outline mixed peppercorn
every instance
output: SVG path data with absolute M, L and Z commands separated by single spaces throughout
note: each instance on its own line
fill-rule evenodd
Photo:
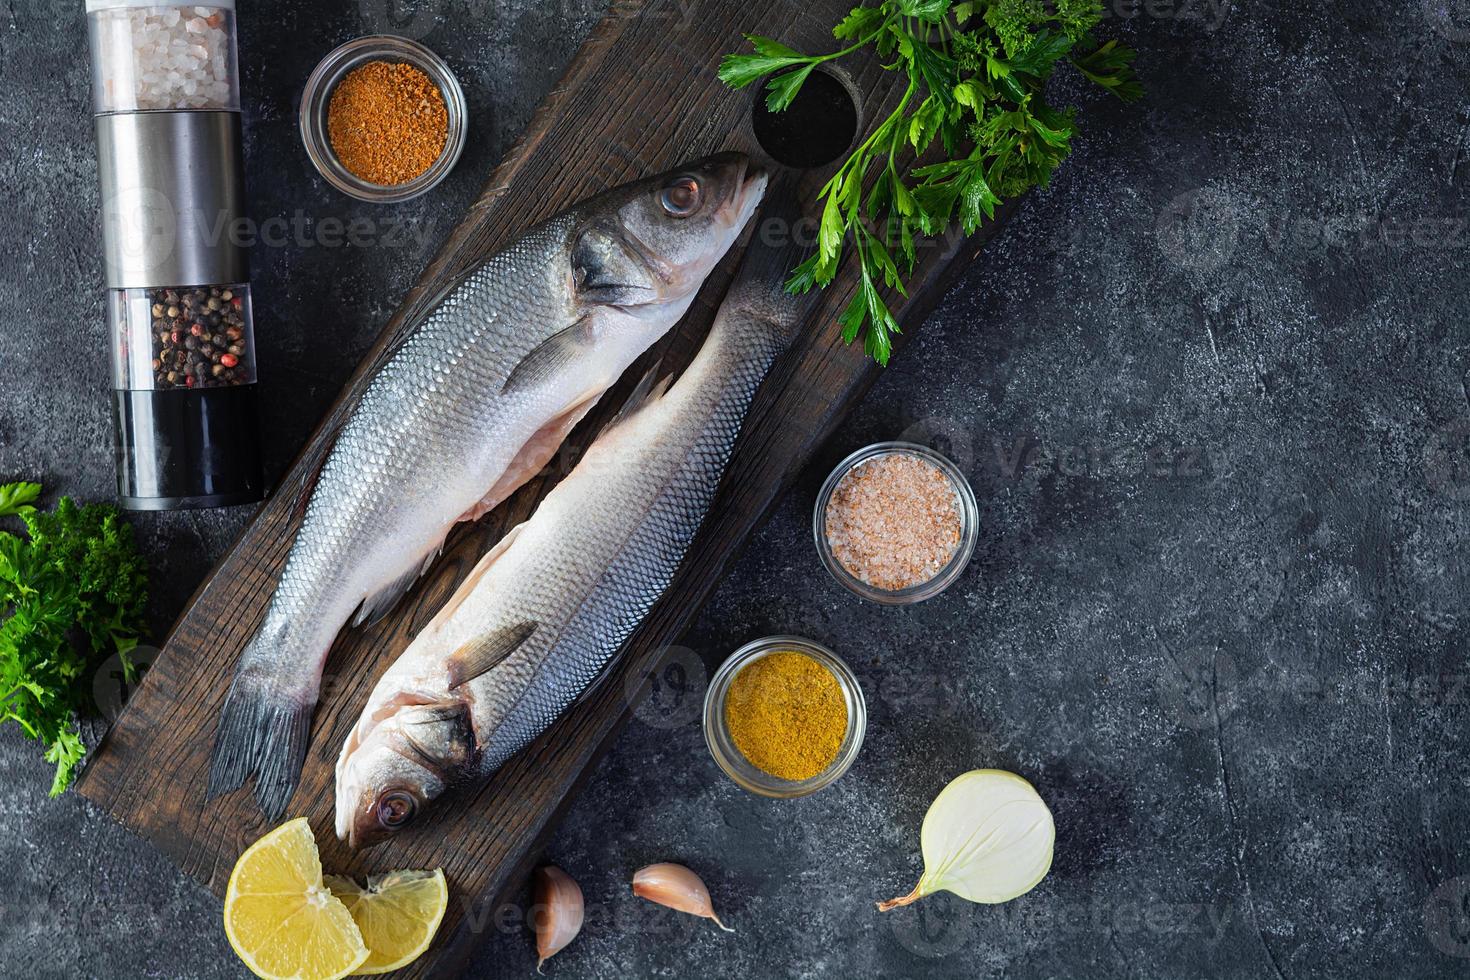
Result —
M 151 303 L 153 350 L 152 367 L 156 389 L 243 384 L 252 381 L 247 353 L 248 337 L 243 295 L 229 287 L 212 286 L 208 287 L 150 289 L 148 295 Z

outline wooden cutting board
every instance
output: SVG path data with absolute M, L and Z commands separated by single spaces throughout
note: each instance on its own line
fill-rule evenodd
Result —
M 616 0 L 484 191 L 417 283 L 270 499 L 196 595 L 80 781 L 80 792 L 168 855 L 183 871 L 221 895 L 238 854 L 267 830 L 248 789 L 206 803 L 204 790 L 214 727 L 237 656 L 260 623 L 301 516 L 304 476 L 315 471 L 371 375 L 421 315 L 426 297 L 540 220 L 597 191 L 720 149 L 743 149 L 768 163 L 750 122 L 755 93 L 727 90 L 714 74 L 722 53 L 742 47 L 741 34 L 756 31 L 808 50 L 832 50 L 830 31 L 854 0 L 781 3 L 774 0 Z M 525 518 L 556 477 L 538 478 L 489 516 L 452 534 L 440 561 L 388 618 L 368 629 L 344 631 L 331 654 L 303 777 L 290 811 L 310 817 L 327 868 L 344 873 L 443 866 L 454 894 L 436 945 L 405 976 L 442 976 L 460 968 L 478 940 L 473 925 L 524 879 L 547 832 L 631 713 L 640 674 L 683 632 L 748 536 L 794 476 L 871 385 L 879 370 L 838 336 L 836 313 L 852 292 L 854 267 L 847 265 L 795 346 L 776 366 L 754 405 L 712 514 L 673 585 L 605 683 L 478 792 L 424 820 L 416 829 L 364 854 L 352 854 L 332 835 L 333 765 L 341 744 L 377 679 L 502 533 Z M 942 293 L 948 271 L 972 258 L 993 225 L 971 239 L 926 248 L 909 297 L 893 306 L 903 324 L 915 329 Z M 683 324 L 654 353 L 677 367 L 693 355 L 736 263 L 733 255 L 717 270 Z M 870 60 L 844 59 L 865 127 L 896 103 L 895 75 Z M 621 403 L 637 365 L 571 438 L 571 458 Z M 785 176 L 800 181 L 801 199 L 810 202 L 834 166 Z

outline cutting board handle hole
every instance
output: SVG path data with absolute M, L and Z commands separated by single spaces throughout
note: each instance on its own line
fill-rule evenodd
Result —
M 800 169 L 812 169 L 832 163 L 850 150 L 858 134 L 861 117 L 860 104 L 856 88 L 840 69 L 828 69 L 824 67 L 812 72 L 789 107 L 780 112 L 771 112 L 766 106 L 766 90 L 769 80 L 758 87 L 752 106 L 752 127 L 757 143 L 777 164 Z

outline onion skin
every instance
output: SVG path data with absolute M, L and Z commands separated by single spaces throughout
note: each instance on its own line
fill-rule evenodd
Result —
M 532 924 L 536 936 L 538 957 L 537 972 L 541 972 L 545 961 L 567 946 L 579 933 L 583 925 L 585 912 L 584 897 L 578 883 L 560 868 L 547 865 L 536 871 L 533 897 Z
M 702 879 L 685 866 L 669 863 L 662 863 L 644 867 L 635 873 L 632 884 L 634 894 L 649 901 L 689 914 L 710 919 L 724 931 L 735 931 L 722 923 L 713 910 L 710 894 Z

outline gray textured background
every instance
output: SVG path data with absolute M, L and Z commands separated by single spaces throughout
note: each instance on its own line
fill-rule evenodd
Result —
M 795 631 L 829 643 L 858 669 L 871 707 L 870 736 L 856 768 L 829 792 L 782 804 L 745 796 L 716 772 L 688 715 L 701 671 L 626 732 L 550 845 L 548 856 L 580 880 L 594 911 L 583 936 L 548 967 L 557 976 L 1451 977 L 1470 970 L 1470 764 L 1466 755 L 1470 470 L 1465 331 L 1470 102 L 1470 6 L 1457 0 L 1220 3 L 1216 0 L 1119 0 L 1113 25 L 1137 47 L 1151 99 L 1129 108 L 1082 93 L 1087 136 L 1050 191 L 1030 199 L 759 533 L 687 641 L 706 666 L 757 635 Z M 455 2 L 402 7 L 394 24 L 385 2 L 261 1 L 242 15 L 251 195 L 256 218 L 303 216 L 300 241 L 256 251 L 254 278 L 272 474 L 278 474 L 600 13 L 597 0 Z M 9 0 L 0 22 L 0 476 L 40 478 L 53 490 L 103 499 L 111 483 L 94 164 L 80 4 Z M 240 976 L 210 896 L 73 794 L 51 802 L 39 753 L 8 727 L 0 737 L 0 970 L 11 976 Z M 421 36 L 453 63 L 474 110 L 471 146 L 449 182 L 418 203 L 376 210 L 335 195 L 312 173 L 295 137 L 295 97 L 319 55 L 357 33 L 393 30 Z M 973 479 L 986 528 L 973 566 L 950 593 L 907 611 L 861 605 L 825 577 L 809 543 L 809 507 L 828 466 L 858 445 L 903 434 L 947 448 Z M 1057 864 L 1037 890 L 1006 907 L 974 907 L 944 895 L 881 917 L 869 903 L 907 891 L 919 873 L 918 822 L 946 779 L 977 765 L 1010 768 L 1033 780 L 1057 815 Z M 135 524 L 156 570 L 155 622 L 160 634 L 248 516 L 240 511 L 137 517 Z M 734 935 L 632 900 L 625 882 L 641 863 L 681 860 L 705 874 Z M 404 220 L 420 239 L 353 250 L 310 245 L 324 218 Z M 488 923 L 477 975 L 527 976 L 534 958 L 513 913 Z

